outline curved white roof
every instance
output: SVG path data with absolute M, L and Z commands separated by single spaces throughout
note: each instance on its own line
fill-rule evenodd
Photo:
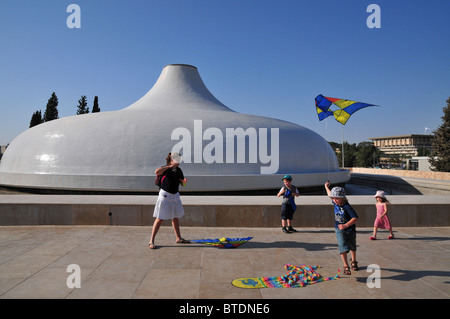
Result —
M 327 142 L 318 134 L 301 126 L 288 122 L 260 116 L 237 113 L 218 101 L 205 86 L 196 67 L 179 64 L 166 66 L 152 89 L 137 102 L 119 111 L 95 113 L 66 117 L 41 124 L 25 131 L 11 142 L 0 163 L 0 185 L 18 187 L 75 190 L 120 191 L 155 191 L 154 178 L 155 169 L 165 164 L 165 158 L 172 149 L 183 154 L 182 168 L 188 179 L 188 185 L 182 191 L 210 191 L 253 190 L 275 188 L 281 185 L 281 177 L 289 173 L 294 179 L 294 184 L 305 187 L 321 185 L 329 178 L 336 183 L 341 183 L 349 180 L 349 171 L 340 171 L 336 157 Z

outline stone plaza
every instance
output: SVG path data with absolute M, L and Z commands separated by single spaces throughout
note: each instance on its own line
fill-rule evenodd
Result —
M 336 280 L 322 282 L 301 288 L 275 288 L 245 289 L 234 287 L 230 281 L 241 277 L 280 276 L 286 273 L 284 265 L 288 263 L 299 265 L 321 265 L 317 272 L 326 277 L 335 275 L 342 266 L 333 228 L 297 227 L 298 233 L 284 234 L 279 228 L 213 227 L 182 227 L 182 235 L 188 239 L 227 237 L 253 237 L 250 241 L 235 249 L 222 249 L 196 243 L 186 244 L 176 244 L 171 226 L 163 226 L 156 239 L 157 250 L 149 250 L 147 245 L 152 227 L 144 226 L 74 226 L 0 226 L 0 298 L 29 299 L 43 298 L 60 299 L 216 299 L 223 301 L 241 299 L 376 299 L 423 299 L 448 299 L 450 295 L 450 227 L 394 227 L 395 240 L 387 240 L 388 231 L 381 231 L 376 241 L 369 240 L 372 228 L 358 227 L 357 244 L 357 258 L 360 270 Z M 73 272 L 68 267 L 74 264 L 80 268 L 80 287 L 69 288 L 68 281 Z M 379 265 L 379 288 L 371 288 L 368 279 L 373 273 L 368 265 Z

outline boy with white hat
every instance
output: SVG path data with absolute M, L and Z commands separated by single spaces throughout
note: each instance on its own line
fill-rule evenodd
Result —
M 332 200 L 334 206 L 335 222 L 335 229 L 341 258 L 344 263 L 344 274 L 350 275 L 351 273 L 347 260 L 347 255 L 350 250 L 351 254 L 351 261 L 352 270 L 359 270 L 356 259 L 356 228 L 355 224 L 358 219 L 358 217 L 355 211 L 348 202 L 346 197 L 344 188 L 339 187 L 335 187 L 330 190 L 330 183 L 326 181 L 325 186 L 328 195 Z

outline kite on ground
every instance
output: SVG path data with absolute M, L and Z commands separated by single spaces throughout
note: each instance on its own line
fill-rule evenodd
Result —
M 260 277 L 240 278 L 232 281 L 232 285 L 241 288 L 291 288 L 304 287 L 307 285 L 315 284 L 319 282 L 331 280 L 336 280 L 340 278 L 339 274 L 341 269 L 338 270 L 338 274 L 333 277 L 324 278 L 314 270 L 321 267 L 319 266 L 312 266 L 310 267 L 305 265 L 297 266 L 290 264 L 286 264 L 285 267 L 288 272 L 286 275 L 277 277 Z
M 222 237 L 224 238 L 216 239 L 207 239 L 195 240 L 191 240 L 191 242 L 195 242 L 221 248 L 235 248 L 245 243 L 253 238 L 254 237 L 240 238 L 228 238 Z
M 370 106 L 374 106 L 376 105 L 360 102 L 352 101 L 344 99 L 326 97 L 320 94 L 315 98 L 316 110 L 320 121 L 326 118 L 331 115 L 334 115 L 335 119 L 344 126 L 352 114 L 361 109 Z M 334 111 L 330 110 L 330 106 L 333 104 L 340 108 Z

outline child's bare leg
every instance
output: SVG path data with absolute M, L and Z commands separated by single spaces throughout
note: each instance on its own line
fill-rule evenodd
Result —
M 356 258 L 356 251 L 352 250 L 350 251 L 351 253 L 351 259 L 352 263 L 357 261 Z
M 374 227 L 373 232 L 373 237 L 375 237 L 376 239 L 377 231 L 377 227 Z
M 347 258 L 348 253 L 346 252 L 344 252 L 340 254 L 342 260 L 344 264 L 344 274 L 349 275 L 351 275 L 351 271 L 348 263 Z
M 347 257 L 347 253 L 345 252 L 341 253 L 340 255 L 345 267 L 346 267 L 350 266 L 348 264 Z
M 389 229 L 390 235 L 388 238 L 389 239 L 394 239 L 394 235 L 392 229 L 392 228 Z

